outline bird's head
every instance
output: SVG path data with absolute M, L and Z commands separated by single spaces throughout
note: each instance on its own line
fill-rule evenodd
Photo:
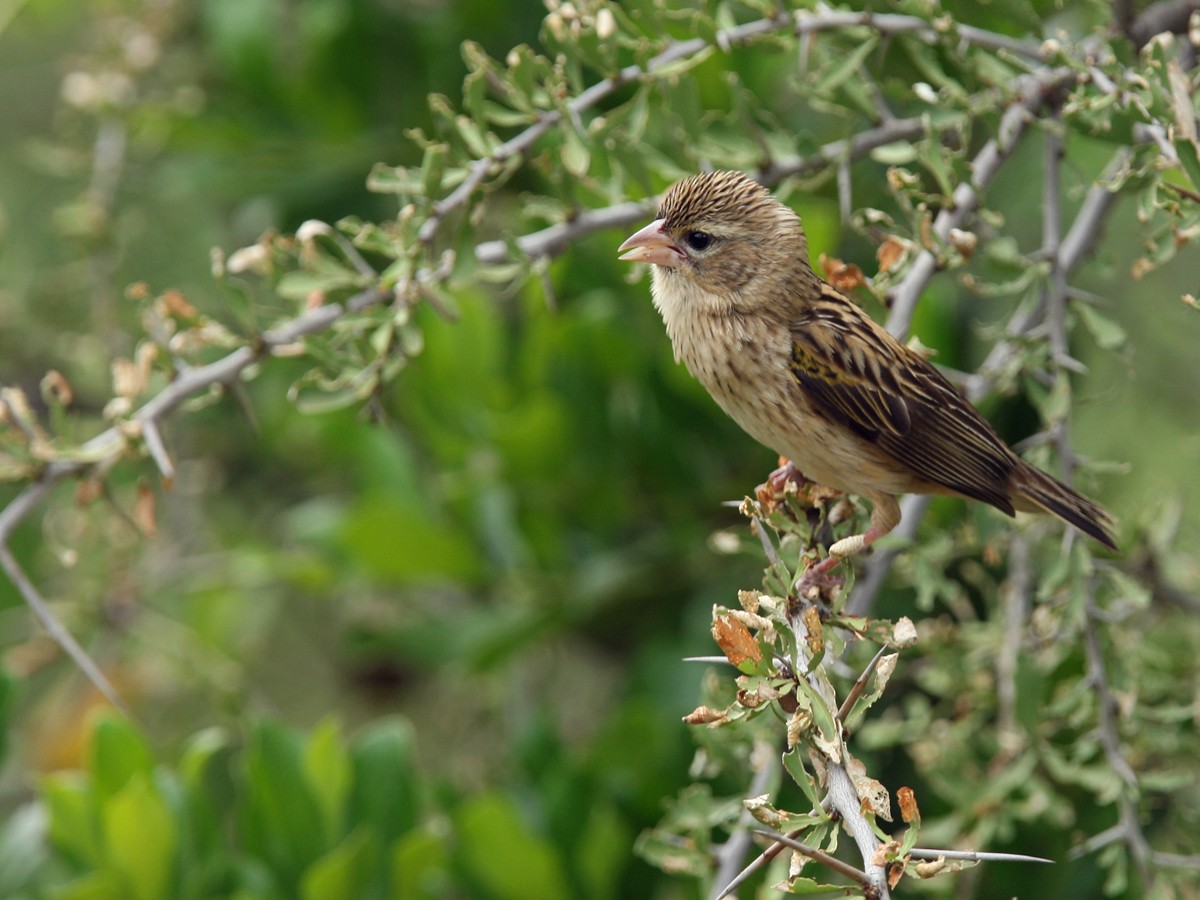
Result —
M 665 291 L 705 297 L 732 307 L 744 307 L 779 294 L 774 288 L 778 282 L 810 273 L 805 236 L 798 216 L 765 188 L 740 172 L 721 171 L 698 174 L 680 181 L 665 193 L 654 221 L 628 238 L 619 248 L 621 260 L 653 264 L 656 302 Z

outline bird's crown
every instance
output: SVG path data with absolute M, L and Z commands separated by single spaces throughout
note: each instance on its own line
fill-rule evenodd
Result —
M 778 220 L 781 214 L 795 220 L 795 214 L 773 197 L 767 189 L 741 172 L 735 171 L 703 172 L 678 182 L 664 195 L 656 217 L 665 221 L 667 230 L 697 223 L 701 221 L 729 223 L 753 221 L 760 218 L 766 221 Z

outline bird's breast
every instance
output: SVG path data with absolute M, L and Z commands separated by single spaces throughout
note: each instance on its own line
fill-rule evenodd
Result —
M 823 412 L 796 379 L 791 369 L 792 343 L 790 328 L 761 314 L 743 313 L 728 304 L 721 306 L 713 297 L 691 297 L 680 291 L 664 291 L 656 283 L 655 302 L 663 318 L 677 357 L 723 409 L 748 434 L 775 452 L 792 460 L 809 478 L 825 486 L 852 491 L 883 491 L 896 494 L 908 489 L 909 478 L 888 463 L 881 451 Z

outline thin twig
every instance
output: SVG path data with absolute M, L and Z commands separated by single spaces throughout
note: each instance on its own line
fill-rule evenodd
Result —
M 1117 796 L 1118 824 L 1103 835 L 1111 834 L 1111 840 L 1121 840 L 1127 847 L 1138 871 L 1143 887 L 1148 888 L 1154 879 L 1151 863 L 1153 853 L 1141 827 L 1136 805 L 1139 788 L 1137 776 L 1122 750 L 1116 713 L 1116 701 L 1110 689 L 1104 655 L 1099 636 L 1100 615 L 1096 602 L 1094 580 L 1088 578 L 1083 629 L 1088 681 L 1096 695 L 1097 715 L 1097 733 L 1108 764 L 1124 783 L 1126 789 Z M 1102 836 L 1095 836 L 1082 846 L 1093 845 Z
M 932 495 L 906 495 L 901 501 L 901 522 L 889 536 L 890 542 L 902 538 L 902 543 L 896 546 L 881 547 L 867 560 L 863 573 L 856 581 L 845 607 L 846 614 L 850 616 L 862 616 L 869 615 L 903 544 L 915 540 L 920 524 L 932 500 Z
M 814 153 L 804 156 L 775 158 L 756 174 L 756 180 L 768 187 L 773 187 L 787 177 L 811 175 L 843 160 L 855 161 L 863 158 L 879 147 L 900 141 L 915 140 L 929 133 L 932 126 L 925 116 L 892 120 L 859 133 L 850 138 L 837 140 L 824 145 Z M 653 214 L 657 206 L 657 197 L 637 202 L 624 202 L 597 209 L 584 210 L 566 222 L 556 224 L 517 238 L 514 245 L 527 258 L 553 257 L 593 233 L 612 228 L 626 227 Z M 510 260 L 510 244 L 502 239 L 480 243 L 475 250 L 476 260 L 486 264 L 499 264 Z
M 908 852 L 914 858 L 935 860 L 939 858 L 944 858 L 950 860 L 964 860 L 977 862 L 990 861 L 1030 862 L 1053 864 L 1053 860 L 1030 855 L 981 851 L 964 851 L 918 848 L 914 848 Z
M 143 422 L 142 433 L 143 440 L 150 455 L 160 472 L 164 486 L 169 487 L 173 484 L 175 475 L 174 465 L 166 449 L 162 439 L 157 419 L 148 419 Z
M 1004 630 L 1002 643 L 996 658 L 997 730 L 1003 744 L 1011 744 L 1013 736 L 1018 734 L 1016 714 L 1017 691 L 1016 680 L 1024 630 L 1030 611 L 1033 576 L 1028 538 L 1021 532 L 1013 537 L 1008 549 L 1008 579 L 1004 589 Z
M 13 556 L 6 543 L 0 543 L 0 565 L 21 594 L 24 600 L 47 633 L 68 655 L 89 680 L 112 705 L 127 715 L 129 711 L 116 690 L 100 668 L 51 611 L 48 604 Z
M 749 809 L 744 808 L 730 837 L 717 852 L 717 870 L 713 883 L 714 887 L 710 895 L 710 900 L 720 900 L 728 891 L 728 885 L 738 874 L 742 861 L 752 844 L 753 823 L 756 821 Z M 756 771 L 746 792 L 748 798 L 758 797 L 767 792 L 770 785 L 779 773 L 779 757 L 777 753 L 769 753 L 767 762 Z
M 1034 112 L 1046 103 L 1050 97 L 1077 78 L 1076 72 L 1060 67 L 1025 76 L 1017 81 L 1016 99 L 1002 115 L 996 136 L 987 142 L 971 162 L 971 179 L 959 183 L 953 193 L 950 203 L 940 211 L 933 223 L 933 233 L 939 242 L 947 242 L 951 230 L 961 227 L 980 206 L 981 196 L 995 177 L 1032 121 Z M 907 336 L 917 301 L 940 264 L 936 247 L 927 247 L 916 257 L 905 276 L 888 294 L 890 313 L 886 324 L 892 334 L 900 337 Z
M 855 703 L 863 691 L 871 675 L 875 670 L 880 661 L 890 648 L 884 646 L 878 651 L 856 680 L 837 712 L 836 717 L 837 722 L 844 723 Z
M 1126 32 L 1135 45 L 1140 48 L 1150 41 L 1152 37 L 1163 32 L 1182 33 L 1187 29 L 1190 17 L 1200 9 L 1200 3 L 1195 0 L 1164 0 L 1148 7 L 1136 17 Z
M 761 835 L 800 853 L 805 856 L 853 880 L 865 888 L 871 888 L 874 880 L 866 873 L 818 849 L 809 846 L 785 834 L 766 828 L 755 828 L 754 833 Z M 727 891 L 717 896 L 716 900 L 727 895 Z

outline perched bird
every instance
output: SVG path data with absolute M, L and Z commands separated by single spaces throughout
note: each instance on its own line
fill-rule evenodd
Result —
M 619 248 L 622 260 L 652 264 L 652 299 L 663 319 L 676 355 L 722 408 L 751 436 L 788 459 L 813 482 L 866 497 L 874 507 L 867 532 L 838 540 L 806 577 L 817 578 L 891 531 L 901 519 L 897 495 L 908 493 L 952 495 L 981 500 L 1012 516 L 1017 510 L 1050 512 L 1114 550 L 1113 519 L 1098 505 L 1018 457 L 934 365 L 904 345 L 812 270 L 800 217 L 759 184 L 739 172 L 703 173 L 680 181 L 664 195 L 655 220 L 628 238 Z

